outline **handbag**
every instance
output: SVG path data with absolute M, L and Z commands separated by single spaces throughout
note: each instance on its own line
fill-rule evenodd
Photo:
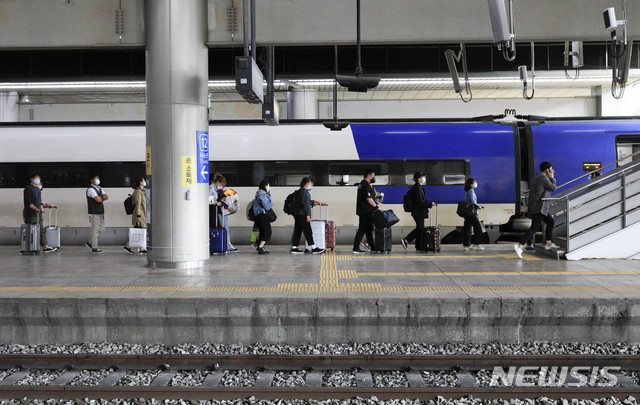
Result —
M 129 245 L 130 247 L 146 249 L 147 245 L 146 229 L 144 228 L 135 227 L 133 228 L 129 228 Z
M 465 218 L 469 216 L 474 214 L 475 210 L 475 206 L 472 204 L 465 202 L 467 201 L 462 201 L 458 203 L 458 204 L 456 212 L 457 215 L 463 218 Z
M 394 225 L 399 222 L 399 219 L 392 210 L 381 211 L 379 210 L 374 213 L 374 221 L 377 228 L 388 228 Z
M 277 220 L 277 216 L 275 212 L 272 208 L 268 210 L 264 209 L 264 206 L 262 206 L 263 208 L 264 213 L 270 223 L 274 222 Z M 260 200 L 258 199 L 259 204 L 262 205 L 262 204 Z

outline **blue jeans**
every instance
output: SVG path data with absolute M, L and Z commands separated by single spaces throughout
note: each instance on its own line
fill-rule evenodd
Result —
M 225 231 L 226 229 L 227 237 L 227 250 L 231 250 L 235 248 L 234 247 L 231 242 L 230 239 L 230 233 L 228 223 L 228 217 L 225 215 L 224 214 L 223 224 Z

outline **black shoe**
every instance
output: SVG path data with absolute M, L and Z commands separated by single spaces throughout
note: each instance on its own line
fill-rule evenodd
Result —
M 92 246 L 90 242 L 86 242 L 85 245 L 86 246 L 91 249 L 92 249 Z
M 240 249 L 233 247 L 235 248 L 229 249 L 227 251 L 228 253 L 232 253 L 240 251 L 238 250 Z
M 406 250 L 408 250 L 408 242 L 405 238 L 401 239 L 401 243 L 403 248 Z
M 104 253 L 103 250 L 102 250 L 98 248 L 99 249 L 92 249 L 92 253 L 96 254 L 100 254 Z
M 297 247 L 293 247 L 290 249 L 290 253 L 293 254 L 301 254 L 306 253 Z
M 525 247 L 525 250 L 535 250 L 534 245 L 529 245 L 528 243 Z
M 269 254 L 271 252 L 268 252 L 264 247 L 260 247 L 256 250 L 259 252 L 257 253 L 261 255 L 265 254 Z
M 359 250 L 352 250 L 352 254 L 363 254 L 367 252 L 361 249 L 357 249 Z
M 43 250 L 43 251 L 46 255 L 46 253 L 50 253 L 54 252 L 58 250 L 58 248 L 52 247 L 48 247 L 44 249 Z
M 147 254 L 147 250 L 145 249 L 143 249 L 139 251 L 139 254 Z
M 135 253 L 127 246 L 126 246 L 122 248 L 127 252 L 127 253 L 132 255 L 133 254 Z
M 309 253 L 314 254 L 320 254 L 324 252 L 325 250 L 326 249 L 317 248 L 317 247 L 312 250 L 308 250 Z

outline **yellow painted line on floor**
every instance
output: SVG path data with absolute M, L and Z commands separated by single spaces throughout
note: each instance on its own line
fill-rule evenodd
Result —
M 452 259 L 504 259 L 509 260 L 516 259 L 520 260 L 515 253 L 495 254 L 484 254 L 471 255 L 443 255 L 439 254 L 415 255 L 411 256 L 405 255 L 368 255 L 354 256 L 338 255 L 337 260 L 370 260 L 393 259 L 414 259 L 429 260 Z M 523 254 L 523 260 L 528 261 L 541 261 L 544 259 L 528 254 Z M 346 256 L 351 258 L 349 259 L 342 259 Z

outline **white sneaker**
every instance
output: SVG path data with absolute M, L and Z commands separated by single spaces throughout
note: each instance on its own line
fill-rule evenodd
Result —
M 523 249 L 518 245 L 520 244 L 515 244 L 514 247 L 514 249 L 518 257 L 518 258 L 522 259 L 522 257 Z
M 486 249 L 480 245 L 474 245 L 471 249 L 475 251 L 483 251 Z
M 472 249 L 472 247 L 470 246 L 464 246 L 463 249 L 465 251 L 471 251 Z
M 561 248 L 553 243 L 550 244 L 552 245 L 545 245 L 545 250 L 550 251 L 548 250 L 557 249 Z

